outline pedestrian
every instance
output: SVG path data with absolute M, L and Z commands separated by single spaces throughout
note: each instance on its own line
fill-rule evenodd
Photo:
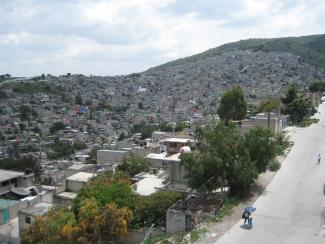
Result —
M 321 159 L 321 155 L 319 153 L 318 158 L 318 164 L 320 164 Z
M 247 224 L 245 223 L 249 221 L 250 213 L 250 212 L 245 209 L 243 213 L 242 217 L 244 220 L 244 224 Z
M 253 219 L 251 216 L 248 220 L 248 227 L 250 230 L 253 226 Z

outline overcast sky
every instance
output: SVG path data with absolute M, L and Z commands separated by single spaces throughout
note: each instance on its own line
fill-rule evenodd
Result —
M 87 0 L 0 0 L 0 73 L 8 73 L 18 76 L 26 76 L 51 73 L 55 75 L 67 73 L 78 73 L 98 75 L 112 75 L 143 71 L 151 67 L 179 58 L 188 56 L 228 42 L 251 38 L 293 36 L 325 33 L 325 0 L 108 0 L 104 1 Z

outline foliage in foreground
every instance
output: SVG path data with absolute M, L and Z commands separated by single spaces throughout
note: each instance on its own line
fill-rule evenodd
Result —
M 269 129 L 258 127 L 250 130 L 245 136 L 241 136 L 237 128 L 233 124 L 226 125 L 222 122 L 215 124 L 211 124 L 206 127 L 198 127 L 196 131 L 197 146 L 196 150 L 189 154 L 182 155 L 181 160 L 188 172 L 187 176 L 188 182 L 191 187 L 200 191 L 212 191 L 218 188 L 229 186 L 232 194 L 243 196 L 248 195 L 252 183 L 257 178 L 258 174 L 265 171 L 269 163 L 277 155 L 277 146 L 281 143 L 285 144 L 285 138 L 281 137 L 277 138 Z
M 150 167 L 151 163 L 149 160 L 139 155 L 135 154 L 131 154 L 130 156 L 123 158 L 123 163 L 118 166 L 118 170 L 122 171 L 132 177 L 142 172 L 148 172 Z

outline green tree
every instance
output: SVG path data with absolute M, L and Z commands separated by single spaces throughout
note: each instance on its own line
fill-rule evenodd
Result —
M 309 87 L 309 91 L 312 92 L 325 92 L 325 82 L 321 81 L 320 82 L 316 82 L 312 83 Z
M 169 124 L 167 122 L 163 122 L 159 124 L 158 128 L 162 131 L 167 132 L 171 132 L 173 131 L 173 127 Z
M 135 201 L 136 196 L 131 187 L 131 182 L 128 176 L 121 172 L 114 174 L 109 171 L 98 175 L 91 180 L 84 188 L 82 188 L 77 196 L 74 200 L 72 208 L 77 217 L 82 205 L 82 201 L 86 199 L 94 198 L 98 204 L 98 205 L 102 207 L 109 203 L 115 202 L 119 207 L 126 207 L 130 209 L 134 209 Z
M 299 123 L 303 121 L 304 117 L 308 114 L 308 110 L 312 108 L 309 107 L 311 106 L 310 101 L 306 99 L 301 96 L 298 96 L 298 88 L 296 84 L 291 84 L 285 94 L 285 96 L 281 98 L 282 102 L 284 105 L 283 110 L 282 108 L 282 113 L 291 115 L 290 116 L 290 118 L 293 123 Z
M 123 130 L 119 136 L 118 141 L 121 141 L 125 139 L 126 137 L 124 131 L 123 133 Z
M 250 129 L 248 133 L 245 134 L 245 139 L 244 141 L 247 148 L 248 148 L 251 160 L 255 163 L 258 173 L 265 172 L 269 163 L 276 155 L 276 147 L 275 136 L 270 129 L 259 127 L 255 127 L 257 128 Z
M 144 110 L 144 107 L 143 102 L 139 102 L 138 104 L 138 108 L 142 110 L 143 108 Z
M 63 157 L 67 157 L 74 153 L 74 147 L 69 144 L 61 142 L 57 142 L 53 145 L 52 150 L 53 148 L 54 152 L 48 154 L 48 157 L 51 159 L 57 159 Z
M 64 124 L 61 122 L 55 122 L 55 123 L 51 125 L 50 129 L 50 133 L 53 134 L 58 131 L 61 130 L 65 129 L 66 128 Z
M 233 124 L 226 125 L 222 122 L 215 124 L 211 124 L 204 128 L 198 127 L 196 130 L 197 149 L 191 153 L 182 155 L 181 160 L 188 173 L 186 177 L 191 187 L 200 191 L 212 191 L 220 187 L 230 186 L 232 194 L 236 194 L 243 195 L 247 194 L 253 181 L 257 176 L 255 165 L 250 159 L 248 151 L 244 144 L 244 141 L 239 132 Z
M 134 210 L 134 219 L 132 225 L 150 226 L 166 215 L 166 210 L 174 204 L 180 199 L 184 197 L 184 194 L 176 192 L 163 191 L 159 191 L 148 196 L 138 196 L 137 203 Z M 133 226 L 135 228 L 139 226 Z
M 244 118 L 247 112 L 247 106 L 246 102 L 244 98 L 244 94 L 239 86 L 234 86 L 234 87 L 224 93 L 221 99 L 220 104 L 218 111 L 220 118 L 228 123 L 228 121 L 233 120 L 240 120 Z
M 277 112 L 279 109 L 281 104 L 279 100 L 277 99 L 272 98 L 269 98 L 262 100 L 259 105 L 258 110 L 259 114 L 261 112 Z
M 73 144 L 74 151 L 75 150 L 80 150 L 87 149 L 87 144 L 84 143 L 80 141 L 75 141 Z
M 83 101 L 80 93 L 79 91 L 78 93 L 75 97 L 75 103 L 79 105 L 83 105 Z
M 122 164 L 121 163 L 118 167 L 118 170 L 125 172 L 127 174 L 132 177 L 139 173 L 144 172 L 148 172 L 151 164 L 151 162 L 147 159 L 139 155 L 135 154 L 131 154 L 130 156 L 124 158 Z
M 177 123 L 175 128 L 175 132 L 179 132 L 184 130 L 187 126 L 186 127 L 186 123 L 182 122 L 178 123 Z

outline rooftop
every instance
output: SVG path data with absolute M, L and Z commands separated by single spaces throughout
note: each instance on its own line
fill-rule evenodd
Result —
M 154 159 L 161 160 L 166 158 L 167 153 L 165 152 L 161 153 L 158 154 L 156 153 L 151 153 L 146 156 L 146 158 L 150 159 Z
M 174 143 L 184 143 L 193 142 L 195 141 L 190 139 L 184 138 L 167 138 L 162 140 L 161 141 L 161 142 Z
M 95 177 L 93 176 L 97 176 L 95 174 L 83 172 L 78 172 L 80 173 L 77 173 L 73 175 L 72 175 L 65 180 L 68 180 L 73 181 L 84 182 L 88 182 L 90 178 Z
M 16 177 L 24 175 L 24 174 L 25 173 L 16 171 L 4 170 L 0 170 L 0 182 L 2 182 L 13 178 L 17 178 Z
M 51 203 L 41 202 L 39 203 L 38 203 L 29 207 L 25 208 L 21 210 L 19 211 L 21 212 L 30 215 L 37 216 L 45 214 L 52 205 Z
M 140 176 L 144 178 L 142 179 L 136 183 L 135 182 L 136 188 L 136 192 L 141 195 L 146 196 L 150 195 L 155 192 L 156 192 L 158 187 L 163 187 L 163 184 L 164 178 L 159 178 L 158 175 L 150 174 L 148 173 Z
M 71 192 L 63 192 L 59 194 L 57 194 L 57 196 L 62 198 L 69 199 L 73 200 L 77 195 L 77 193 Z

